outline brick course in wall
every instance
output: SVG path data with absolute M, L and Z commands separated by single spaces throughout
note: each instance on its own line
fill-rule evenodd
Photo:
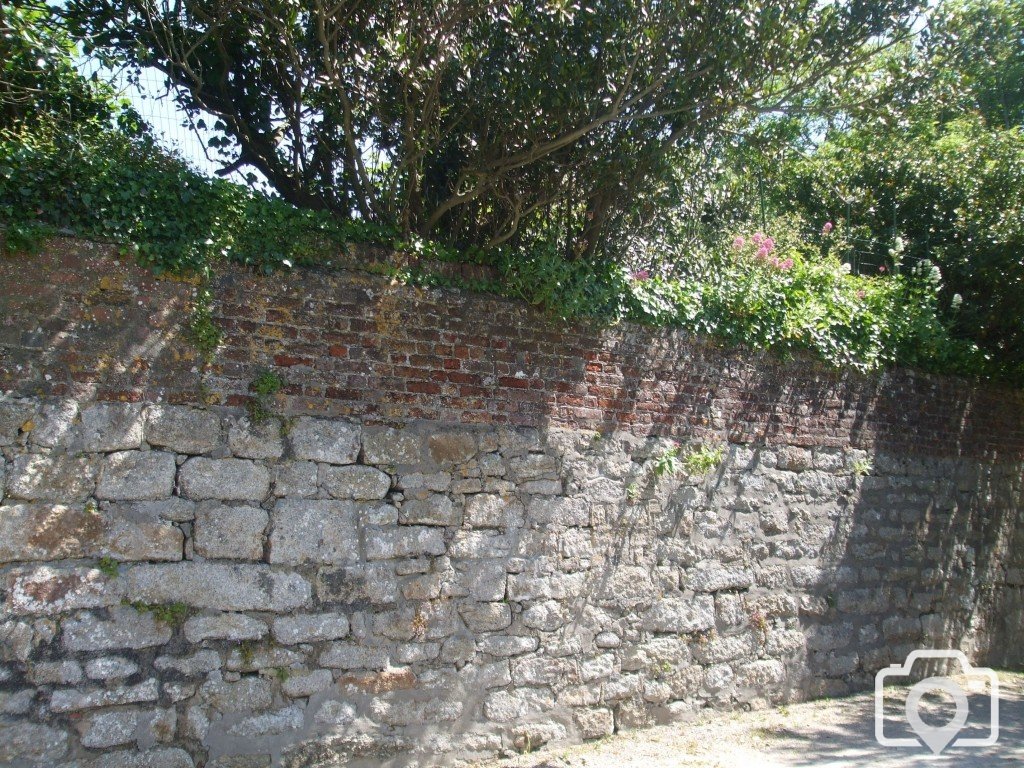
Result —
M 628 325 L 605 329 L 556 322 L 522 303 L 482 295 L 390 285 L 384 278 L 352 271 L 332 274 L 298 271 L 263 277 L 229 266 L 213 276 L 213 316 L 225 339 L 206 368 L 183 331 L 196 287 L 187 283 L 161 279 L 112 255 L 112 247 L 60 240 L 43 255 L 1 261 L 0 390 L 55 396 L 86 396 L 99 399 L 240 405 L 246 401 L 250 382 L 263 369 L 275 370 L 286 384 L 274 405 L 282 413 L 356 417 L 366 421 L 421 419 L 466 423 L 632 430 L 633 434 L 724 439 L 734 443 L 853 447 L 929 455 L 1024 458 L 1024 393 L 1006 388 L 899 370 L 871 377 L 836 371 L 803 356 L 786 362 L 769 353 L 722 347 L 678 332 Z

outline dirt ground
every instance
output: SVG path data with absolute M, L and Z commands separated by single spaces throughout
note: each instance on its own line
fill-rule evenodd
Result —
M 484 764 L 488 768 L 861 768 L 933 768 L 937 767 L 976 768 L 1024 766 L 1024 674 L 1000 672 L 999 739 L 992 747 L 963 747 L 954 742 L 937 756 L 925 747 L 882 747 L 875 739 L 873 694 L 867 693 L 841 699 L 824 700 L 753 712 L 710 714 L 694 722 L 625 733 L 577 747 L 549 750 Z M 959 738 L 985 738 L 991 718 L 991 700 L 988 690 L 973 690 L 967 685 L 970 716 Z M 912 736 L 904 720 L 905 689 L 887 689 L 885 709 L 885 735 L 890 738 Z M 952 719 L 954 708 L 952 701 L 939 695 L 922 698 L 922 721 L 937 728 Z

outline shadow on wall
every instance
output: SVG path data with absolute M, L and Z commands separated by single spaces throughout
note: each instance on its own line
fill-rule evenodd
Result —
M 813 643 L 809 657 L 812 674 L 835 678 L 840 673 L 852 688 L 870 688 L 876 671 L 891 664 L 901 663 L 913 649 L 962 649 L 974 663 L 1004 668 L 1018 668 L 1024 660 L 1019 637 L 1024 624 L 1020 609 L 1021 600 L 1019 539 L 1022 485 L 1019 467 L 1000 462 L 921 458 L 881 454 L 874 457 L 872 472 L 859 479 L 848 522 L 837 526 L 834 538 L 821 550 L 823 570 L 806 584 L 809 593 L 823 601 L 819 615 L 810 614 L 808 630 Z M 847 634 L 857 640 L 850 644 L 842 636 Z
M 115 246 L 56 238 L 41 255 L 0 259 L 0 280 L 5 290 L 0 299 L 0 390 L 28 396 L 41 394 L 85 400 L 155 400 L 168 398 L 188 402 L 201 402 L 201 359 L 184 329 L 191 315 L 195 287 L 185 280 L 160 279 L 117 254 Z
M 429 653 L 408 643 L 420 615 L 410 607 L 434 598 L 411 597 L 378 622 L 367 598 L 327 600 L 366 615 L 352 635 L 379 654 L 331 665 L 376 671 L 344 678 L 345 701 L 311 695 L 319 720 L 302 725 L 319 740 L 295 746 L 297 765 L 366 753 L 400 762 L 411 741 L 391 736 L 403 726 L 426 753 L 445 752 L 446 738 L 467 737 L 471 751 L 489 755 L 506 744 L 494 732 L 503 729 L 516 748 L 684 718 L 708 707 L 723 709 L 843 693 L 872 685 L 874 672 L 921 646 L 962 647 L 979 662 L 1004 666 L 1024 663 L 1019 637 L 1024 609 L 1024 533 L 1020 521 L 1024 410 L 1019 396 L 901 371 L 875 378 L 827 371 L 816 363 L 722 348 L 672 332 L 633 327 L 604 331 L 553 324 L 523 305 L 487 297 L 390 286 L 379 278 L 291 273 L 269 281 L 235 270 L 221 276 L 214 314 L 226 337 L 208 372 L 178 337 L 191 288 L 144 275 L 78 243 L 43 259 L 39 272 L 0 263 L 0 282 L 10 277 L 12 290 L 1 299 L 0 376 L 2 388 L 65 397 L 242 404 L 258 371 L 273 368 L 286 383 L 272 406 L 281 413 L 355 417 L 366 423 L 415 420 L 540 428 L 536 441 L 489 457 L 508 469 L 507 493 L 519 506 L 469 498 L 501 494 L 442 489 L 449 502 L 487 521 L 447 524 L 442 561 L 478 603 L 459 616 L 449 609 L 456 638 L 424 636 Z M 653 468 L 674 439 L 728 449 L 727 460 L 704 479 L 659 477 Z M 416 687 L 380 653 L 401 644 Z M 386 726 L 383 734 L 361 731 L 366 711 Z M 34 499 L 41 481 L 28 471 L 22 498 Z M 177 468 L 168 464 L 169 496 Z M 180 538 L 168 543 L 180 558 Z

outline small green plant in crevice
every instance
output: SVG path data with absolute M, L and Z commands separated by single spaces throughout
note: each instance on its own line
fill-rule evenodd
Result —
M 751 610 L 749 617 L 750 625 L 763 636 L 767 636 L 770 626 L 766 616 L 758 609 Z
M 246 407 L 250 420 L 256 424 L 262 424 L 274 415 L 269 402 L 273 395 L 280 391 L 284 383 L 280 376 L 272 371 L 264 370 L 257 374 L 255 378 L 251 381 L 249 389 L 255 394 L 246 401 Z
M 703 475 L 709 472 L 719 465 L 724 460 L 724 447 L 720 446 L 713 448 L 705 445 L 701 446 L 686 453 L 682 460 L 683 469 L 690 475 Z
M 277 393 L 283 387 L 283 379 L 272 371 L 263 370 L 252 381 L 249 388 L 258 395 L 263 396 L 269 396 Z
M 138 612 L 152 614 L 155 620 L 172 627 L 181 627 L 191 614 L 191 608 L 186 604 L 179 602 L 156 604 L 149 604 L 141 602 L 132 602 L 127 603 Z
M 248 667 L 252 666 L 255 658 L 255 647 L 252 641 L 243 641 L 239 647 L 240 658 L 243 666 Z
M 262 424 L 269 420 L 274 414 L 272 410 L 268 407 L 263 399 L 258 397 L 250 397 L 246 402 L 246 411 L 251 422 L 255 424 Z
M 660 478 L 666 476 L 673 476 L 679 472 L 682 466 L 680 461 L 681 446 L 677 443 L 660 452 L 654 456 L 653 473 L 656 478 Z
M 109 578 L 116 578 L 119 574 L 119 562 L 113 558 L 105 555 L 104 557 L 100 558 L 97 564 L 98 570 Z
M 853 473 L 858 477 L 862 477 L 870 474 L 874 469 L 872 461 L 867 458 L 856 459 L 853 465 Z
M 717 638 L 717 633 L 715 629 L 709 629 L 705 630 L 701 630 L 691 633 L 690 637 L 693 642 L 700 646 L 706 645 Z
M 280 682 L 284 683 L 289 679 L 291 674 L 289 669 L 286 667 L 276 667 L 275 670 L 275 676 Z
M 625 492 L 627 500 L 634 502 L 640 499 L 641 493 L 639 486 L 635 481 L 626 486 Z
M 724 458 L 724 448 L 720 446 L 715 448 L 703 445 L 684 453 L 682 446 L 676 443 L 654 456 L 653 473 L 656 478 L 667 476 L 673 476 L 684 471 L 689 475 L 696 476 L 704 475 L 720 464 Z
M 212 320 L 212 292 L 205 286 L 198 290 L 192 314 L 188 323 L 188 335 L 205 363 L 211 362 L 214 353 L 222 341 L 222 332 Z

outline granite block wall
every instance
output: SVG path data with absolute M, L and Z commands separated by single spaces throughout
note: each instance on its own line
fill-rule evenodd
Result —
M 451 765 L 726 710 L 849 692 L 870 685 L 874 672 L 919 647 L 962 647 L 977 662 L 1013 666 L 1023 663 L 1024 544 L 1020 514 L 1024 411 L 1019 393 L 898 371 L 874 379 L 836 374 L 805 360 L 786 361 L 637 327 L 603 330 L 553 325 L 535 310 L 486 297 L 406 288 L 360 272 L 294 274 L 270 281 L 229 269 L 214 276 L 212 315 L 225 340 L 207 361 L 190 345 L 186 331 L 196 286 L 152 277 L 96 245 L 64 240 L 28 264 L 0 261 L 0 387 L 0 764 L 16 766 L 155 767 Z M 280 391 L 258 397 L 252 382 L 262 374 L 281 381 Z M 720 455 L 703 468 L 686 458 Z

